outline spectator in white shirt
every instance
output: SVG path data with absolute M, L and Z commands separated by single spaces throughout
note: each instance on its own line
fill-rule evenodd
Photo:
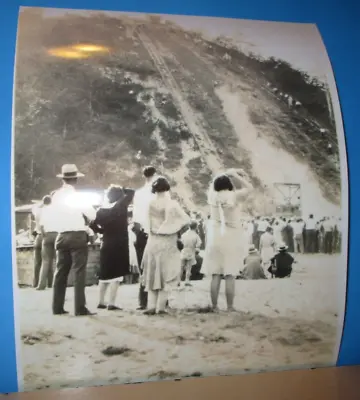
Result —
M 322 228 L 324 232 L 324 250 L 325 254 L 332 254 L 333 252 L 333 243 L 334 229 L 334 225 L 333 221 L 329 218 L 325 218 L 325 219 L 322 224 Z
M 246 228 L 246 232 L 248 240 L 248 244 L 250 245 L 253 244 L 253 238 L 255 230 L 254 222 L 251 220 L 252 221 L 248 221 L 245 226 Z
M 255 235 L 254 242 L 255 246 L 258 250 L 260 247 L 260 241 L 261 237 L 265 232 L 267 228 L 269 225 L 267 221 L 263 218 L 259 218 L 259 216 L 256 221 L 255 228 L 254 237 Z
M 62 179 L 64 185 L 52 195 L 52 203 L 55 208 L 58 215 L 58 234 L 55 245 L 57 256 L 56 269 L 53 286 L 53 314 L 61 315 L 68 313 L 64 309 L 64 304 L 68 278 L 71 269 L 73 269 L 75 278 L 74 283 L 74 290 L 75 316 L 93 315 L 86 307 L 85 289 L 86 279 L 86 270 L 88 254 L 88 246 L 87 223 L 94 220 L 96 216 L 95 208 L 90 204 L 84 204 L 84 198 L 78 194 L 75 188 L 78 182 L 78 178 L 85 176 L 80 173 L 75 165 L 65 164 L 62 168 L 62 173 L 56 176 Z
M 136 191 L 133 200 L 133 230 L 136 236 L 135 248 L 136 250 L 138 261 L 138 265 L 141 266 L 144 252 L 147 243 L 149 231 L 148 210 L 150 202 L 154 195 L 152 192 L 152 184 L 157 176 L 156 168 L 152 166 L 148 166 L 143 169 L 143 174 L 145 181 L 145 185 Z M 140 282 L 139 295 L 139 305 L 138 309 L 143 310 L 147 309 L 147 293 L 144 289 L 144 287 Z
M 43 201 L 39 204 L 35 204 L 32 209 L 32 213 L 34 218 L 35 224 L 35 228 L 33 234 L 35 238 L 34 242 L 33 253 L 33 263 L 34 267 L 33 272 L 33 287 L 36 288 L 38 287 L 42 260 L 42 254 L 41 256 L 42 249 L 42 245 L 43 237 L 41 233 L 41 229 L 40 224 L 41 213 L 43 209 Z
M 50 196 L 45 196 L 43 199 L 43 205 L 40 217 L 39 218 L 39 224 L 42 237 L 41 258 L 42 260 L 40 273 L 37 290 L 45 290 L 46 286 L 51 289 L 53 281 L 53 265 L 55 258 L 55 242 L 58 232 L 58 215 L 54 210 L 51 204 L 52 201 Z
M 309 217 L 306 222 L 305 227 L 305 248 L 307 253 L 315 254 L 316 250 L 316 239 L 317 234 L 316 227 L 316 222 L 312 213 L 311 215 L 310 213 Z
M 297 253 L 304 253 L 304 239 L 303 235 L 304 227 L 304 222 L 300 219 L 296 219 L 298 220 L 292 222 L 292 226 L 294 234 L 294 252 Z

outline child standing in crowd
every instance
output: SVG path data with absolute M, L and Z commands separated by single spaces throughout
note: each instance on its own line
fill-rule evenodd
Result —
M 197 228 L 197 222 L 193 220 L 190 224 L 189 229 L 181 236 L 181 240 L 183 247 L 181 254 L 181 271 L 180 282 L 185 271 L 185 286 L 191 286 L 190 282 L 191 272 L 192 267 L 197 263 L 196 259 L 196 255 L 200 250 L 201 244 L 201 240 L 199 236 L 196 232 Z

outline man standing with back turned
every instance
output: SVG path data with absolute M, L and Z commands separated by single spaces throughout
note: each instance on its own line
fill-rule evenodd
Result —
M 156 177 L 157 170 L 152 166 L 148 166 L 143 169 L 143 175 L 145 179 L 145 185 L 135 192 L 133 203 L 133 214 L 134 232 L 136 235 L 136 240 L 135 245 L 139 267 L 141 268 L 142 257 L 148 240 L 148 220 L 147 211 L 153 195 L 152 192 L 152 183 Z M 147 292 L 145 292 L 144 288 L 140 283 L 139 296 L 139 309 L 143 310 L 147 308 Z
M 74 285 L 75 316 L 80 316 L 93 315 L 86 307 L 85 291 L 86 277 L 86 270 L 88 255 L 88 241 L 86 221 L 94 221 L 96 214 L 95 210 L 91 205 L 84 204 L 76 189 L 78 178 L 85 176 L 77 170 L 77 166 L 73 164 L 64 164 L 61 173 L 57 177 L 62 179 L 63 184 L 61 188 L 54 192 L 52 199 L 52 203 L 54 207 L 54 212 L 58 213 L 60 222 L 58 235 L 56 239 L 55 246 L 57 254 L 56 269 L 53 286 L 53 299 L 52 308 L 53 314 L 58 315 L 68 314 L 64 309 L 64 305 L 68 278 L 71 269 L 73 269 L 75 274 Z

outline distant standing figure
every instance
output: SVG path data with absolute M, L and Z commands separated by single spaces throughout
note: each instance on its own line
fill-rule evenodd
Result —
M 324 250 L 325 254 L 332 254 L 333 252 L 333 246 L 334 228 L 334 224 L 331 220 L 330 218 L 326 218 L 322 223 L 322 227 L 324 231 Z
M 180 282 L 184 272 L 185 272 L 185 285 L 190 287 L 190 280 L 192 267 L 197 264 L 196 255 L 199 253 L 201 245 L 201 240 L 196 232 L 197 226 L 197 222 L 193 220 L 190 224 L 189 228 L 186 232 L 181 235 L 181 240 L 183 247 L 181 251 L 181 267 Z
M 297 219 L 299 220 L 293 222 L 292 225 L 293 230 L 294 234 L 294 252 L 297 253 L 304 253 L 304 242 L 303 237 L 304 223 L 301 219 Z
M 306 252 L 309 253 L 314 254 L 316 251 L 317 238 L 316 223 L 313 214 L 310 214 L 309 217 L 306 222 L 305 227 L 305 244 Z
M 60 221 L 56 210 L 52 205 L 52 200 L 50 196 L 45 196 L 43 199 L 43 206 L 40 219 L 40 227 L 43 239 L 42 244 L 41 255 L 42 261 L 39 282 L 37 290 L 44 290 L 46 287 L 50 288 L 52 287 L 54 271 L 53 265 L 56 257 L 55 244 L 58 233 Z
M 255 230 L 254 222 L 253 220 L 246 222 L 246 230 L 248 238 L 248 243 L 249 245 L 253 244 L 253 238 Z
M 282 225 L 280 225 L 279 221 L 275 221 L 274 225 L 273 226 L 273 233 L 275 242 L 278 246 L 283 241 L 282 234 L 282 229 L 283 229 Z
M 102 233 L 102 243 L 100 249 L 99 295 L 99 299 L 98 308 L 112 311 L 121 310 L 115 304 L 118 287 L 121 280 L 130 273 L 129 243 L 128 230 L 128 208 L 133 199 L 134 194 L 134 190 L 123 188 L 119 186 L 111 185 L 106 192 L 107 204 L 103 204 L 97 211 L 95 220 L 91 224 L 91 228 L 97 233 Z M 110 284 L 110 296 L 108 305 L 105 304 L 105 297 L 107 289 Z
M 32 213 L 35 221 L 35 228 L 33 234 L 35 238 L 34 242 L 33 253 L 33 287 L 38 288 L 41 267 L 42 263 L 42 246 L 43 236 L 41 232 L 40 220 L 43 207 L 42 201 L 40 204 L 35 204 L 32 209 Z
M 271 232 L 271 227 L 267 227 L 265 233 L 261 236 L 260 241 L 260 247 L 259 249 L 263 264 L 265 266 L 269 265 L 272 257 L 274 256 L 275 241 L 274 237 Z
M 269 226 L 269 224 L 267 220 L 264 217 L 258 220 L 257 231 L 257 241 L 258 247 L 257 247 L 259 250 L 261 237 L 264 234 Z
M 128 228 L 129 244 L 129 254 L 130 274 L 127 281 L 130 283 L 135 283 L 136 279 L 140 276 L 140 272 L 139 267 L 137 255 L 135 247 L 136 240 L 136 236 L 134 232 L 133 231 L 133 225 L 129 224 Z

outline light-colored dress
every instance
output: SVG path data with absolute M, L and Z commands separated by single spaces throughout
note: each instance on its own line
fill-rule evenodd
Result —
M 248 244 L 253 244 L 253 242 L 254 226 L 253 222 L 247 222 L 246 225 L 246 229 Z
M 156 195 L 151 201 L 147 212 L 149 231 L 149 235 L 142 262 L 142 266 L 143 274 L 141 279 L 146 291 L 165 290 L 169 290 L 177 284 L 181 269 L 181 264 L 180 253 L 177 246 L 178 232 L 186 225 L 190 222 L 190 218 L 183 210 L 178 202 L 169 198 L 170 197 Z
M 244 200 L 244 195 L 242 191 L 222 191 L 213 201 L 209 200 L 210 210 L 210 217 L 207 227 L 207 240 L 201 272 L 204 275 L 210 276 L 215 274 L 237 276 L 242 268 L 244 258 L 247 254 L 248 246 L 248 237 L 246 231 L 241 222 L 242 214 L 239 206 L 242 200 Z
M 273 227 L 273 232 L 275 244 L 278 246 L 282 243 L 283 243 L 283 236 L 282 232 L 283 230 L 283 226 L 279 224 L 278 225 L 274 224 Z
M 275 243 L 274 237 L 270 232 L 266 232 L 261 236 L 260 241 L 260 253 L 264 266 L 270 264 L 271 259 L 275 254 L 275 249 L 274 251 Z
M 139 274 L 139 270 L 138 261 L 136 250 L 135 248 L 136 236 L 132 229 L 131 225 L 130 224 L 128 228 L 129 242 L 129 254 L 130 272 L 134 274 Z

